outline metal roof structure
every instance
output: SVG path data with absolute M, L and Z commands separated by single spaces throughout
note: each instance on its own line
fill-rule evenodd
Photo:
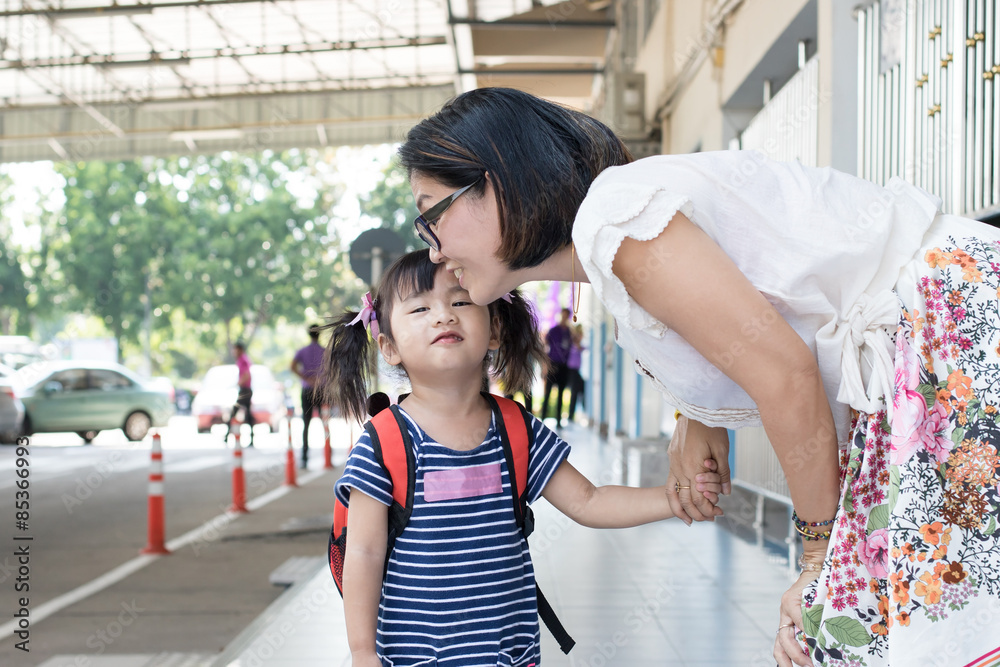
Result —
M 601 89 L 613 16 L 610 0 L 208 0 L 5 0 L 0 11 L 0 162 L 35 160 L 121 159 L 135 156 L 389 142 L 400 140 L 408 128 L 460 91 L 487 85 L 514 86 L 588 110 Z

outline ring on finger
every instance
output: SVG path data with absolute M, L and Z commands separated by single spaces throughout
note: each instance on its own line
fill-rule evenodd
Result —
M 789 624 L 784 624 L 779 626 L 775 634 L 779 634 L 781 630 L 785 628 L 794 627 L 794 623 L 787 623 Z
M 675 493 L 680 493 L 678 492 L 682 489 L 689 489 L 692 487 L 688 486 L 684 486 L 679 484 L 679 482 L 675 482 Z

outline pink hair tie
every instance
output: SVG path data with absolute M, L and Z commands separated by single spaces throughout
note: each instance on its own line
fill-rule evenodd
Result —
M 507 293 L 500 298 L 508 303 L 512 303 L 512 296 L 511 292 Z
M 370 292 L 367 292 L 362 298 L 362 309 L 354 319 L 345 326 L 351 326 L 360 323 L 368 329 L 373 339 L 377 339 L 379 332 L 379 327 L 376 315 L 375 308 Z

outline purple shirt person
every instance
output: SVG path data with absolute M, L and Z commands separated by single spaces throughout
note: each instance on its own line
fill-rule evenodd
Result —
M 562 395 L 567 386 L 568 380 L 568 368 L 567 364 L 572 343 L 572 333 L 569 327 L 571 312 L 568 308 L 562 308 L 560 323 L 552 327 L 546 335 L 549 360 L 544 389 L 541 417 L 545 418 L 551 391 L 556 389 L 555 408 L 556 428 L 561 427 L 562 411 Z
M 303 426 L 302 443 L 302 468 L 308 468 L 308 439 L 309 425 L 312 418 L 314 408 L 321 407 L 314 390 L 322 365 L 324 349 L 318 342 L 320 331 L 320 326 L 314 324 L 309 327 L 308 332 L 311 340 L 310 344 L 298 350 L 294 356 L 290 367 L 293 373 L 300 377 L 302 382 L 301 397 Z
M 312 388 L 315 383 L 321 369 L 324 349 L 318 342 L 318 327 L 314 324 L 310 329 L 310 336 L 313 336 L 312 328 L 316 328 L 317 332 L 309 345 L 301 348 L 296 352 L 292 362 L 291 370 L 301 378 L 302 388 Z

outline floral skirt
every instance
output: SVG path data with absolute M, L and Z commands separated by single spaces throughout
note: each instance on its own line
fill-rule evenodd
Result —
M 890 410 L 855 415 L 850 446 L 841 456 L 841 501 L 820 579 L 803 592 L 803 628 L 797 637 L 818 666 L 984 667 L 1000 665 L 1000 406 L 1000 231 L 953 216 L 941 216 L 955 224 L 935 225 L 917 257 L 904 269 L 896 288 L 902 310 L 896 334 L 895 387 Z

